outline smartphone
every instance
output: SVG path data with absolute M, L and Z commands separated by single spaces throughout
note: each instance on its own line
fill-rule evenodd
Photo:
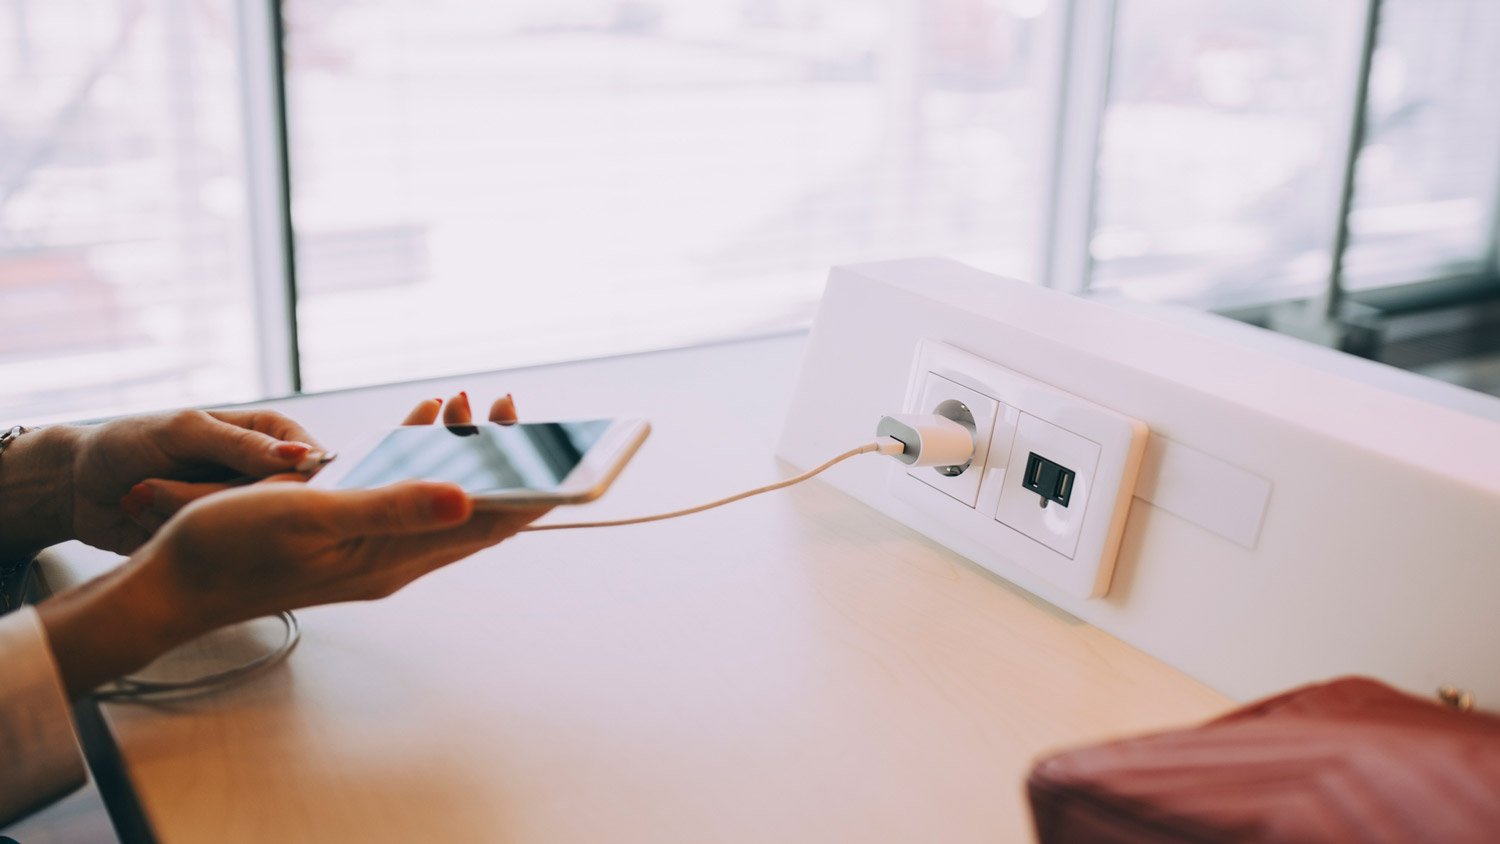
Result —
M 377 433 L 323 468 L 309 483 L 324 489 L 360 489 L 377 487 L 404 480 L 429 480 L 455 483 L 467 491 L 477 509 L 574 504 L 595 500 L 605 492 L 648 435 L 650 424 L 642 419 L 592 419 L 574 421 L 405 426 Z

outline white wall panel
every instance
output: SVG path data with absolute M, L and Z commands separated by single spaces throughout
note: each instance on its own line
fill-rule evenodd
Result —
M 1160 450 L 1148 494 L 1169 488 L 1177 500 L 1247 501 L 1243 483 L 1231 491 L 1212 484 L 1205 458 L 1269 483 L 1257 536 L 1246 536 L 1244 516 L 1227 520 L 1235 539 L 1194 522 L 1211 522 L 1212 507 L 1162 509 L 1138 497 L 1132 505 L 1111 592 L 1100 600 L 1069 599 L 1021 568 L 949 531 L 888 493 L 887 473 L 898 470 L 894 461 L 855 461 L 828 482 L 1055 604 L 1240 699 L 1347 673 L 1369 674 L 1424 695 L 1447 682 L 1474 691 L 1483 705 L 1500 699 L 1500 424 L 1270 353 L 1135 311 L 1117 309 L 989 275 L 950 261 L 919 259 L 837 268 L 832 272 L 780 445 L 780 455 L 800 466 L 809 466 L 870 437 L 879 416 L 901 406 L 916 345 L 923 338 L 938 339 L 1149 423 Z

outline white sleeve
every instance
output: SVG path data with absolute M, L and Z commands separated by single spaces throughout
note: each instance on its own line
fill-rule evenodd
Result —
M 0 618 L 0 827 L 40 806 L 71 792 L 85 782 L 85 770 L 74 730 L 71 709 L 41 623 L 34 607 L 25 607 Z

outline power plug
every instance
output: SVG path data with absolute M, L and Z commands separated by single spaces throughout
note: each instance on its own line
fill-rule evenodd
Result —
M 946 416 L 935 414 L 900 414 L 884 416 L 877 425 L 876 437 L 891 437 L 904 445 L 903 453 L 892 455 L 904 464 L 915 467 L 967 467 L 973 457 L 977 445 L 974 429 Z

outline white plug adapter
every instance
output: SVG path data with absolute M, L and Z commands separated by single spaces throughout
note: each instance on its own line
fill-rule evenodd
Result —
M 878 437 L 888 436 L 902 443 L 905 447 L 902 453 L 893 456 L 905 464 L 916 467 L 928 466 L 933 467 L 966 466 L 972 460 L 976 447 L 974 430 L 948 417 L 936 414 L 899 414 L 882 417 L 875 432 Z

